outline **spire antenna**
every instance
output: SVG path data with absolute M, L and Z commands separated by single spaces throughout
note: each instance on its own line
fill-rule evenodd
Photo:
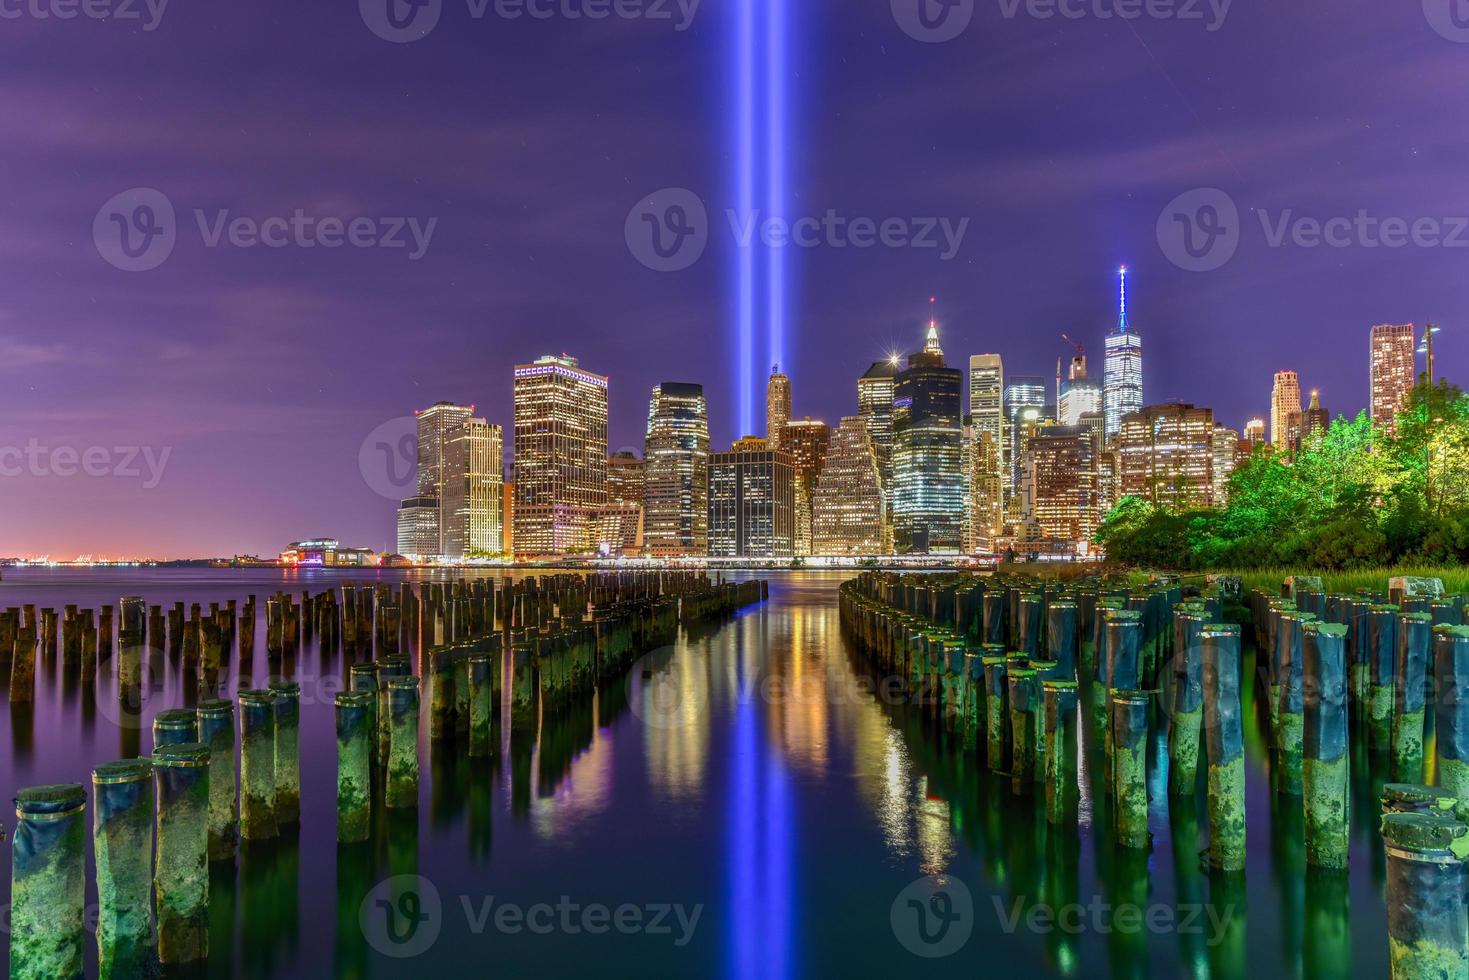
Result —
M 1128 329 L 1127 310 L 1127 278 L 1128 268 L 1124 264 L 1119 270 L 1120 290 L 1119 325 L 1119 333 L 1126 333 Z

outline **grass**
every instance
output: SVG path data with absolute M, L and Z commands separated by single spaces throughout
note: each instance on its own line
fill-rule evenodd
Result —
M 1328 593 L 1337 594 L 1350 594 L 1363 589 L 1386 592 L 1391 578 L 1401 576 L 1436 578 L 1443 580 L 1447 594 L 1469 593 L 1469 568 L 1459 566 L 1434 568 L 1433 567 L 1401 567 L 1335 572 L 1324 572 L 1300 569 L 1273 569 L 1242 571 L 1221 571 L 1220 574 L 1239 575 L 1247 592 L 1252 587 L 1277 593 L 1289 575 L 1315 575 L 1321 578 Z

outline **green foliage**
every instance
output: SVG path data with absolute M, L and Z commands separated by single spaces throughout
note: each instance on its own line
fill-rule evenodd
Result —
M 1352 419 L 1339 418 L 1291 455 L 1260 448 L 1231 475 L 1225 507 L 1170 513 L 1140 499 L 1125 498 L 1110 513 L 1095 537 L 1111 560 L 1131 565 L 1182 570 L 1280 568 L 1346 570 L 1388 566 L 1405 561 L 1440 564 L 1469 562 L 1469 396 L 1446 382 L 1415 387 L 1392 433 L 1377 429 L 1365 412 Z

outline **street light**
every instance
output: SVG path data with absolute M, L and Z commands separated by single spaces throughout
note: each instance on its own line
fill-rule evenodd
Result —
M 1433 336 L 1440 332 L 1440 326 L 1431 323 L 1426 325 L 1424 336 L 1417 349 L 1417 354 L 1426 356 L 1427 380 L 1431 386 L 1434 381 L 1433 373 L 1434 365 Z
M 1432 389 L 1434 382 L 1434 353 L 1433 336 L 1440 332 L 1440 326 L 1430 323 L 1426 325 L 1424 335 L 1416 353 L 1426 356 L 1426 380 L 1430 390 L 1425 393 L 1425 409 L 1429 416 L 1429 423 L 1426 428 L 1425 495 L 1426 503 L 1431 513 L 1433 508 L 1433 451 L 1432 444 L 1434 423 L 1443 421 L 1433 416 L 1435 408 L 1432 402 Z

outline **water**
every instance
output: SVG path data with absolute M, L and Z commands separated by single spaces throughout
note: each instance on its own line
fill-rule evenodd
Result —
M 1280 808 L 1268 790 L 1262 712 L 1247 700 L 1249 866 L 1243 885 L 1231 890 L 1198 870 L 1203 812 L 1167 804 L 1165 767 L 1154 767 L 1151 857 L 1129 861 L 1109 843 L 1104 803 L 1084 797 L 1078 833 L 1050 833 L 1035 799 L 1020 798 L 933 731 L 918 709 L 873 694 L 881 688 L 841 636 L 835 595 L 845 573 L 772 574 L 771 600 L 640 663 L 630 679 L 542 728 L 537 745 L 482 764 L 425 746 L 420 808 L 379 819 L 372 843 L 345 849 L 335 844 L 335 742 L 331 700 L 346 674 L 342 657 L 304 649 L 293 667 L 302 688 L 302 823 L 299 836 L 243 855 L 237 869 L 213 874 L 209 977 L 418 977 L 459 975 L 797 977 L 1022 975 L 1104 977 L 1378 977 L 1387 975 L 1382 853 L 1373 837 L 1375 784 L 1357 777 L 1350 880 L 1338 886 L 1306 875 L 1298 805 Z M 92 764 L 151 750 L 151 715 L 184 700 L 177 675 L 169 675 L 144 710 L 144 730 L 118 725 L 114 676 L 103 670 L 95 697 L 38 663 L 36 703 L 29 719 L 0 699 L 0 791 L 54 781 L 88 781 Z M 303 573 L 278 570 L 5 570 L 0 605 L 98 606 L 135 593 L 158 605 L 261 597 L 280 589 L 319 591 L 341 581 L 400 581 L 407 572 Z M 260 623 L 251 682 L 269 676 Z M 928 903 L 931 880 L 952 897 L 947 907 Z M 422 921 L 411 939 L 399 946 L 410 914 Z

